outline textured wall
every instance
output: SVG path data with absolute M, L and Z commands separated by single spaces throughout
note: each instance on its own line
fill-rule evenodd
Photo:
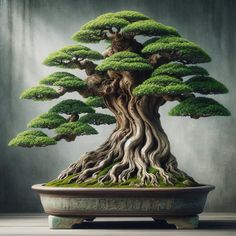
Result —
M 79 138 L 73 143 L 60 142 L 57 146 L 27 149 L 7 147 L 8 140 L 18 132 L 25 129 L 27 122 L 32 118 L 45 111 L 55 103 L 54 101 L 46 103 L 18 100 L 19 93 L 26 88 L 35 85 L 40 78 L 56 70 L 41 65 L 42 60 L 51 52 L 63 46 L 72 44 L 70 37 L 82 24 L 98 15 L 106 12 L 127 9 L 138 10 L 163 23 L 176 27 L 183 36 L 197 43 L 211 55 L 213 62 L 204 66 L 208 69 L 212 76 L 225 83 L 230 90 L 230 94 L 217 96 L 216 99 L 226 105 L 232 112 L 232 117 L 214 117 L 206 119 L 192 120 L 188 118 L 177 118 L 165 116 L 168 109 L 175 104 L 171 104 L 161 110 L 162 122 L 171 142 L 172 151 L 178 158 L 180 167 L 190 173 L 199 181 L 216 185 L 216 189 L 209 197 L 206 209 L 210 211 L 235 211 L 236 185 L 236 164 L 235 160 L 236 148 L 236 107 L 235 103 L 236 73 L 235 61 L 236 53 L 236 20 L 235 15 L 236 1 L 200 0 L 167 0 L 163 1 L 155 0 L 143 1 L 137 0 L 121 0 L 117 1 L 101 0 L 59 0 L 55 1 L 39 0 L 23 1 L 0 0 L 0 93 L 0 187 L 0 212 L 28 212 L 41 211 L 38 197 L 30 189 L 30 185 L 52 179 L 64 168 L 77 159 L 81 154 L 98 146 L 111 131 L 111 127 L 101 127 L 99 136 Z M 92 46 L 101 51 L 101 46 Z M 76 93 L 69 96 L 75 97 Z M 84 76 L 80 71 L 79 75 Z

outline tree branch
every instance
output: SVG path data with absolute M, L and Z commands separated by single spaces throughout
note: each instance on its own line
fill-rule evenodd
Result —
M 89 76 L 95 73 L 95 69 L 97 65 L 98 64 L 96 64 L 91 61 L 87 60 L 83 60 L 81 61 L 77 61 L 75 62 L 77 66 L 80 70 L 83 70 L 83 68 L 88 76 Z

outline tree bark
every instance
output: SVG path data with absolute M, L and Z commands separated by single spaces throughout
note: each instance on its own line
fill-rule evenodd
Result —
M 178 169 L 176 158 L 171 154 L 169 141 L 161 125 L 159 112 L 159 108 L 163 103 L 163 98 L 156 96 L 150 96 L 136 97 L 131 93 L 134 87 L 143 80 L 142 74 L 134 74 L 127 72 L 120 72 L 120 73 L 108 71 L 109 80 L 104 81 L 100 79 L 100 86 L 94 87 L 92 82 L 90 83 L 92 94 L 103 96 L 106 105 L 114 114 L 117 120 L 116 127 L 106 142 L 100 146 L 97 150 L 89 152 L 83 155 L 77 162 L 72 164 L 58 176 L 59 179 L 63 179 L 73 174 L 74 176 L 70 181 L 80 183 L 94 180 L 98 183 L 102 184 L 107 183 L 116 184 L 125 183 L 132 178 L 130 185 L 147 186 L 145 185 L 160 186 L 162 181 L 167 185 L 174 185 L 181 178 L 191 182 L 195 181 L 185 173 Z M 102 171 L 109 166 L 109 170 L 102 174 Z

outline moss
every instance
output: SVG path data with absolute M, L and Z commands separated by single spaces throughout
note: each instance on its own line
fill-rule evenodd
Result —
M 45 77 L 38 82 L 41 84 L 48 85 L 52 85 L 56 82 L 61 80 L 62 79 L 66 77 L 67 78 L 75 79 L 73 78 L 80 80 L 79 78 L 72 74 L 67 72 L 56 72 L 51 74 L 46 77 Z
M 69 99 L 62 101 L 50 109 L 49 112 L 63 113 L 66 114 L 70 115 L 72 114 L 89 113 L 93 113 L 95 112 L 93 108 L 90 107 L 83 102 L 79 100 Z
M 168 54 L 167 58 L 171 58 L 172 61 L 178 61 L 180 62 L 193 64 L 198 63 L 210 62 L 211 58 L 199 47 L 195 44 L 190 42 L 177 42 L 163 43 L 159 43 L 158 41 L 154 43 L 152 43 L 143 48 L 142 52 L 145 54 L 151 54 L 158 53 L 164 57 Z
M 142 185 L 140 181 L 140 179 L 135 176 L 134 176 L 130 178 L 125 182 L 121 183 L 112 183 L 109 181 L 105 182 L 102 184 L 98 183 L 96 178 L 93 178 L 88 181 L 81 183 L 76 183 L 75 180 L 71 181 L 71 179 L 76 176 L 74 175 L 70 175 L 66 178 L 62 180 L 54 180 L 47 183 L 46 186 L 55 187 L 67 187 L 78 188 L 82 187 L 99 188 L 132 188 L 136 187 L 141 188 L 162 188 L 169 187 L 167 188 L 174 187 L 183 187 L 194 186 L 198 186 L 200 185 L 195 182 L 191 182 L 184 178 L 176 178 L 177 182 L 173 185 L 168 184 L 164 183 L 163 179 L 159 176 L 158 175 L 158 171 L 151 167 L 148 169 L 149 173 L 155 174 L 158 178 L 159 184 L 159 186 L 154 186 L 150 184 L 152 183 L 147 183 L 146 185 Z M 98 178 L 107 174 L 114 164 L 114 163 L 108 166 L 98 173 L 97 178 Z
M 170 110 L 169 115 L 174 116 L 183 116 L 198 117 L 219 116 L 229 116 L 230 112 L 222 105 L 213 99 L 209 98 L 201 97 L 197 97 L 195 98 L 189 98 L 185 100 Z
M 148 62 L 148 61 L 138 55 L 138 54 L 126 51 L 122 51 L 114 54 L 111 56 L 107 58 L 99 65 L 96 68 L 97 71 L 105 71 L 109 70 L 120 71 L 137 71 L 150 70 L 153 68 L 152 67 Z
M 76 136 L 88 135 L 97 134 L 98 132 L 91 126 L 85 123 L 84 123 L 77 121 L 75 122 L 71 122 L 65 123 L 61 125 L 57 128 L 56 127 L 56 132 L 61 135 L 78 135 Z
M 152 76 L 162 75 L 166 75 L 180 77 L 188 76 L 193 75 L 208 75 L 208 74 L 207 70 L 201 67 L 197 66 L 187 66 L 181 63 L 175 62 L 173 62 L 169 63 L 162 65 L 153 71 Z
M 91 96 L 87 98 L 85 102 L 88 106 L 94 107 L 96 108 L 100 107 L 102 108 L 106 108 L 106 106 L 104 102 L 103 97 L 95 96 Z
M 171 84 L 167 86 L 162 86 L 154 84 L 142 84 L 138 86 L 133 90 L 133 94 L 137 96 L 152 95 L 168 95 L 187 94 L 192 92 L 192 89 L 188 86 L 184 84 Z
M 83 81 L 79 79 L 75 78 L 67 77 L 65 77 L 61 79 L 60 80 L 55 82 L 55 83 L 52 84 L 55 86 L 57 86 L 65 88 L 67 91 L 71 92 L 75 91 L 79 91 L 87 89 L 87 84 Z
M 83 116 L 78 120 L 81 122 L 95 125 L 112 124 L 116 123 L 116 121 L 115 117 L 110 115 L 99 113 L 89 113 L 91 114 L 87 114 Z
M 53 138 L 49 137 L 44 133 L 42 131 L 32 130 L 28 130 L 20 133 L 14 138 L 10 141 L 8 145 L 11 146 L 31 147 L 37 146 L 35 147 L 41 147 L 45 146 L 52 145 L 56 144 L 56 142 Z
M 45 86 L 37 86 L 27 89 L 21 93 L 20 98 L 23 99 L 31 99 L 37 101 L 51 100 L 59 97 L 60 95 L 57 91 L 52 88 Z
M 228 91 L 228 89 L 223 84 L 216 80 L 210 77 L 206 76 L 195 76 L 186 81 L 185 83 L 192 88 L 193 92 L 197 93 L 206 94 L 220 94 L 227 93 Z
M 134 35 L 156 36 L 169 35 L 179 35 L 177 31 L 172 27 L 164 25 L 153 20 L 145 20 L 141 21 L 138 21 L 130 24 L 126 26 L 123 30 L 124 33 Z
M 27 127 L 32 128 L 44 128 L 53 129 L 61 125 L 62 124 L 67 122 L 65 118 L 61 116 L 56 113 L 48 112 L 50 113 L 45 113 L 33 119 L 28 123 Z

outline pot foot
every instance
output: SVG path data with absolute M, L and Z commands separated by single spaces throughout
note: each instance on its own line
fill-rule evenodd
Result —
M 48 221 L 50 229 L 71 229 L 75 226 L 73 225 L 82 224 L 83 220 L 84 220 L 83 218 L 75 217 L 65 217 L 49 215 L 48 217 Z
M 173 224 L 178 229 L 194 229 L 198 227 L 199 219 L 198 215 L 193 215 L 195 216 L 181 216 L 169 217 L 169 216 L 157 218 L 159 217 L 156 217 L 152 218 L 157 222 L 163 221 L 164 220 L 169 224 Z

